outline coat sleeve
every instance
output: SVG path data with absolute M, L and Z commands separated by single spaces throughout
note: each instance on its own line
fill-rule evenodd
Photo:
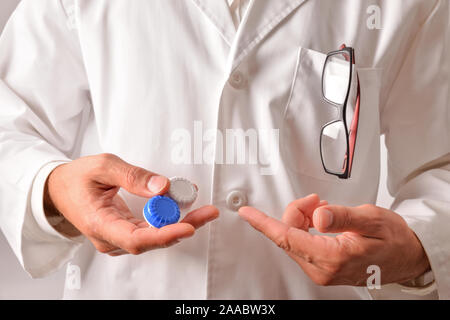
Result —
M 87 80 L 73 18 L 73 10 L 67 10 L 66 1 L 52 0 L 35 1 L 31 0 L 24 0 L 19 5 L 7 24 L 0 39 L 0 214 L 0 226 L 15 254 L 26 271 L 33 277 L 43 276 L 55 270 L 70 259 L 80 244 L 76 241 L 62 237 L 58 237 L 42 228 L 33 214 L 31 203 L 33 184 L 40 171 L 59 161 L 69 161 L 77 145 L 83 120 L 90 108 L 90 101 Z M 40 177 L 37 185 L 42 185 L 45 178 Z
M 422 243 L 431 264 L 438 290 L 438 294 L 441 299 L 450 299 L 450 180 L 450 127 L 449 86 L 450 62 L 449 1 L 436 1 L 436 5 L 418 32 L 407 53 L 401 58 L 403 64 L 389 93 L 381 114 L 381 125 L 388 151 L 388 189 L 395 199 L 391 209 L 403 216 Z

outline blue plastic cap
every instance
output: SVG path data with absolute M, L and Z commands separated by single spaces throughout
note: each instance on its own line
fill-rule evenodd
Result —
M 172 199 L 168 197 L 159 195 L 151 198 L 146 204 L 143 211 L 144 217 L 148 223 L 154 227 L 159 228 L 168 225 L 176 223 L 180 218 L 180 211 L 178 206 L 176 202 Z

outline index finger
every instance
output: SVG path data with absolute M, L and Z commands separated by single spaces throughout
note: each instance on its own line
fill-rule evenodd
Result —
M 335 238 L 325 236 L 313 235 L 308 232 L 289 226 L 284 223 L 266 215 L 266 214 L 252 207 L 242 207 L 239 211 L 239 215 L 249 223 L 250 225 L 270 239 L 281 248 L 288 252 L 295 254 L 307 261 L 313 263 L 316 259 L 328 256 L 331 250 L 335 249 L 337 244 Z

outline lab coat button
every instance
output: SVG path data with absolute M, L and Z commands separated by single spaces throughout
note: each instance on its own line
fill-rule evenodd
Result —
M 230 210 L 237 211 L 243 206 L 247 205 L 247 198 L 245 194 L 243 192 L 239 191 L 233 191 L 228 194 L 226 201 L 227 205 Z
M 243 73 L 242 72 L 237 70 L 238 71 L 233 72 L 230 77 L 229 80 L 230 85 L 234 88 L 237 89 L 242 89 L 246 87 L 247 81 Z

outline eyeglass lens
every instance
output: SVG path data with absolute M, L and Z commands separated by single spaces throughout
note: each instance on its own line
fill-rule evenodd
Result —
M 350 71 L 351 67 L 349 57 L 347 52 L 342 52 L 344 53 L 339 53 L 329 56 L 327 60 L 324 68 L 323 79 L 323 92 L 326 99 L 336 104 L 341 105 L 345 102 L 345 99 L 347 95 L 349 83 Z
M 345 170 L 346 163 L 347 145 L 347 138 L 343 121 L 336 121 L 324 127 L 322 132 L 321 143 L 322 156 L 324 164 L 328 171 L 339 174 Z

